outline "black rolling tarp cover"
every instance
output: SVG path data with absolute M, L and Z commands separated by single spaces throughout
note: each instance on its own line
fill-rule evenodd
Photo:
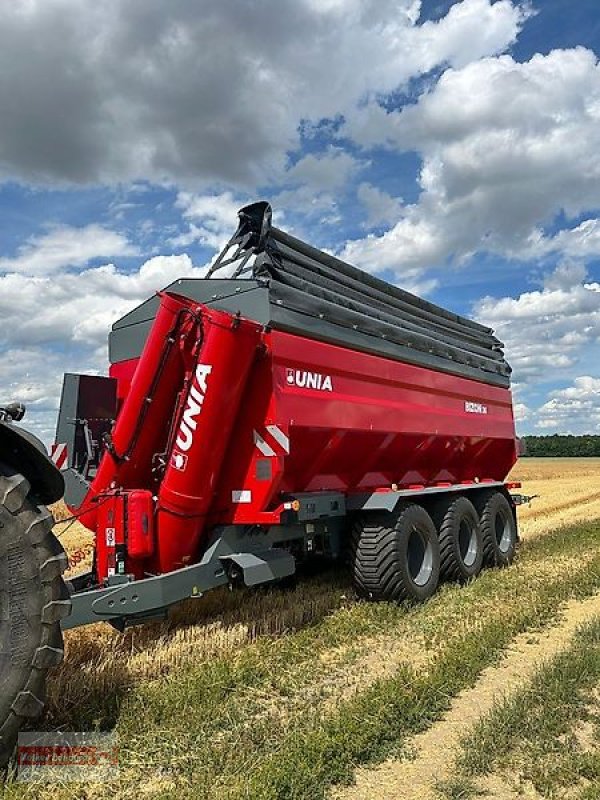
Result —
M 288 310 L 296 320 L 300 315 L 322 321 L 328 333 L 324 338 L 335 341 L 339 331 L 339 343 L 390 357 L 428 366 L 502 386 L 509 386 L 510 368 L 504 358 L 502 343 L 495 337 L 491 329 L 437 306 L 319 250 L 272 226 L 270 206 L 266 203 L 256 203 L 240 210 L 238 230 L 212 269 L 211 274 L 227 264 L 241 262 L 233 277 L 249 276 L 268 284 L 271 307 Z M 273 318 L 273 327 L 292 329 L 297 326 L 287 325 L 285 312 Z M 249 267 L 249 254 L 257 256 Z M 313 324 L 311 329 L 318 332 L 318 327 Z

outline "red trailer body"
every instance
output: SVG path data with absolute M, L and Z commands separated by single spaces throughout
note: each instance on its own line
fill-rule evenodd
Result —
M 396 484 L 403 487 L 482 480 L 503 481 L 517 459 L 515 433 L 510 390 L 481 383 L 278 332 L 263 334 L 266 350 L 253 364 L 251 379 L 233 435 L 234 458 L 225 458 L 226 466 L 219 485 L 219 521 L 256 521 L 255 514 L 271 509 L 279 494 L 327 490 L 360 491 Z M 111 366 L 110 375 L 117 379 L 125 395 L 137 360 Z M 252 501 L 232 504 L 230 495 L 235 489 L 248 491 Z M 255 478 L 265 459 L 269 459 L 273 477 L 266 479 Z
M 337 491 L 349 494 L 395 487 L 403 489 L 503 481 L 517 459 L 516 442 L 510 390 L 277 331 L 263 332 L 256 324 L 188 302 L 192 312 L 207 322 L 211 332 L 203 343 L 194 366 L 200 365 L 203 403 L 192 448 L 184 451 L 175 444 L 166 473 L 158 488 L 158 537 L 156 551 L 142 569 L 167 573 L 192 561 L 197 553 L 200 534 L 219 524 L 278 524 L 284 497 L 309 492 Z M 132 391 L 141 365 L 152 377 L 152 366 L 162 355 L 162 340 L 152 335 L 142 359 L 112 365 L 110 375 L 118 380 L 118 395 L 125 398 L 120 420 L 132 404 L 138 409 L 148 388 L 144 385 L 141 396 Z M 140 488 L 139 475 L 127 461 L 120 468 L 107 453 L 91 490 L 96 495 L 106 491 L 115 480 L 123 490 Z M 158 419 L 170 418 L 182 381 L 181 377 L 152 409 Z M 160 449 L 166 446 L 166 426 L 147 425 L 146 436 L 136 447 Z M 174 297 L 165 294 L 156 326 L 161 331 L 163 313 L 173 305 Z M 154 488 L 146 474 L 143 485 Z M 173 371 L 183 377 L 185 366 Z
M 140 580 L 185 569 L 201 562 L 217 541 L 215 531 L 232 530 L 243 544 L 230 544 L 220 563 L 254 564 L 258 545 L 249 536 L 272 535 L 269 546 L 294 539 L 311 537 L 317 519 L 325 539 L 331 533 L 323 518 L 342 518 L 350 508 L 393 510 L 408 495 L 470 494 L 474 501 L 492 496 L 486 487 L 500 487 L 516 460 L 517 451 L 508 368 L 492 331 L 377 282 L 277 231 L 278 252 L 270 251 L 270 282 L 223 280 L 211 297 L 212 280 L 198 282 L 189 293 L 166 291 L 115 326 L 110 375 L 118 402 L 115 424 L 83 502 L 71 504 L 97 538 L 95 583 L 102 585 L 121 575 Z M 330 273 L 341 269 L 339 310 Z M 367 283 L 363 314 L 356 276 Z M 296 272 L 284 273 L 285 257 L 297 264 Z M 317 509 L 323 497 L 329 504 L 327 512 Z

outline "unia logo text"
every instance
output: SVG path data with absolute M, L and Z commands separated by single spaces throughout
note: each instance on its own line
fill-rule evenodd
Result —
M 179 432 L 176 442 L 177 447 L 186 453 L 192 446 L 194 433 L 197 427 L 197 419 L 201 411 L 207 389 L 207 385 L 208 377 L 212 370 L 212 366 L 203 364 L 199 364 L 196 369 L 195 375 L 187 398 L 186 405 L 179 428 Z
M 288 385 L 295 386 L 302 388 L 315 389 L 323 391 L 333 391 L 332 380 L 331 376 L 312 372 L 299 370 L 288 368 L 286 371 L 286 380 Z

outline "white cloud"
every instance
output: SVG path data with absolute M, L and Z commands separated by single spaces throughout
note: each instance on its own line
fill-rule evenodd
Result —
M 533 234 L 528 245 L 522 251 L 525 257 L 533 258 L 553 253 L 557 253 L 574 258 L 586 259 L 596 257 L 600 252 L 600 220 L 595 218 L 589 218 L 572 228 L 561 230 L 553 236 L 543 236 L 538 230 Z
M 129 273 L 122 272 L 111 264 L 85 269 L 78 273 L 56 272 L 47 276 L 34 276 L 12 273 L 0 277 L 0 316 L 3 324 L 0 333 L 0 342 L 12 347 L 70 342 L 81 342 L 94 348 L 102 345 L 111 322 L 146 297 L 182 275 L 200 277 L 205 273 L 204 268 L 194 268 L 188 255 L 158 256 L 147 261 L 136 271 Z
M 5 351 L 1 346 L 2 358 L 2 383 L 0 397 L 0 403 L 16 400 L 25 404 L 27 411 L 23 425 L 34 432 L 47 444 L 51 443 L 54 439 L 57 417 L 57 410 L 62 384 L 64 370 L 81 373 L 98 374 L 105 366 L 86 351 L 68 344 L 57 353 L 46 346 L 12 346 Z
M 129 256 L 138 252 L 123 235 L 98 225 L 80 227 L 56 226 L 43 235 L 30 238 L 19 250 L 16 257 L 0 259 L 0 345 L 2 373 L 2 400 L 17 399 L 29 405 L 27 424 L 47 441 L 52 439 L 63 372 L 67 369 L 76 372 L 96 372 L 106 368 L 106 344 L 109 327 L 114 320 L 146 296 L 173 279 L 180 272 L 194 272 L 187 256 L 150 259 L 133 273 L 122 273 L 111 264 L 95 267 L 87 266 L 90 261 L 110 255 Z
M 562 264 L 546 279 L 543 289 L 523 293 L 516 297 L 486 297 L 481 300 L 476 310 L 478 320 L 494 328 L 498 337 L 505 342 L 507 358 L 513 367 L 515 380 L 526 384 L 535 381 L 554 381 L 567 374 L 578 364 L 581 352 L 584 347 L 600 340 L 600 292 L 591 284 L 585 283 L 585 271 L 578 264 Z
M 146 261 L 135 271 L 125 273 L 111 264 L 86 268 L 78 273 L 57 269 L 50 275 L 32 275 L 14 272 L 0 276 L 0 351 L 2 355 L 2 398 L 24 400 L 30 409 L 25 423 L 48 442 L 52 440 L 63 372 L 105 373 L 107 368 L 107 343 L 109 329 L 113 322 L 158 290 L 180 277 L 203 277 L 206 268 L 195 268 L 186 254 L 174 256 L 157 256 Z
M 395 198 L 373 185 L 364 182 L 359 185 L 357 192 L 358 199 L 367 211 L 367 216 L 366 227 L 374 227 L 384 223 L 392 225 L 396 223 L 402 215 L 403 207 L 403 203 L 402 198 Z
M 552 272 L 544 276 L 543 285 L 545 289 L 553 292 L 560 291 L 571 292 L 577 286 L 581 284 L 586 288 L 590 288 L 590 285 L 585 283 L 587 275 L 587 270 L 583 263 L 575 261 L 566 260 L 559 263 Z
M 523 422 L 529 419 L 531 414 L 531 410 L 526 404 L 519 402 L 515 402 L 513 405 L 513 411 L 515 422 Z
M 0 102 L 4 118 L 0 133 L 0 171 L 4 176 L 33 181 L 126 181 L 140 177 L 156 180 L 267 183 L 270 176 L 283 172 L 287 153 L 298 148 L 300 125 L 348 113 L 367 97 L 393 92 L 412 78 L 445 64 L 460 67 L 483 56 L 503 52 L 515 39 L 528 13 L 511 0 L 461 0 L 439 21 L 417 24 L 421 4 L 415 0 L 280 0 L 275 11 L 272 2 L 216 3 L 206 0 L 166 5 L 158 0 L 110 0 L 94 4 L 78 0 L 31 0 L 27 3 L 5 3 L 0 6 Z
M 373 101 L 350 113 L 340 135 L 351 137 L 366 148 L 379 144 L 400 150 L 416 150 L 424 158 L 419 181 L 422 191 L 417 203 L 404 207 L 402 216 L 386 234 L 348 243 L 347 254 L 398 269 L 407 266 L 414 268 L 444 263 L 449 257 L 462 262 L 477 251 L 495 252 L 505 256 L 534 259 L 553 253 L 565 256 L 588 257 L 600 254 L 600 222 L 593 217 L 551 236 L 543 232 L 562 210 L 569 221 L 600 206 L 600 69 L 594 52 L 581 48 L 534 55 L 527 63 L 517 63 L 508 55 L 486 58 L 459 68 L 450 68 L 415 104 L 390 113 Z
M 344 246 L 338 255 L 342 259 L 370 273 L 381 273 L 387 271 L 394 273 L 390 282 L 397 283 L 402 288 L 417 294 L 429 294 L 438 284 L 438 280 L 425 276 L 419 259 L 407 259 L 406 254 L 409 248 L 415 246 L 414 239 L 405 238 L 401 233 L 401 225 L 396 225 L 395 245 L 382 249 L 380 245 L 381 239 L 370 233 L 365 239 L 349 242 Z M 427 230 L 423 228 L 418 234 L 413 231 L 413 235 L 420 236 L 419 245 L 425 249 L 434 246 Z
M 341 257 L 370 271 L 381 271 L 387 269 L 394 271 L 403 277 L 409 271 L 415 276 L 420 275 L 425 266 L 438 264 L 446 255 L 448 243 L 443 239 L 441 232 L 436 229 L 435 225 L 424 219 L 419 220 L 403 218 L 393 228 L 381 236 L 370 234 L 363 239 L 347 242 L 341 253 Z
M 18 255 L 13 258 L 0 258 L 0 272 L 15 272 L 33 275 L 49 274 L 57 269 L 65 267 L 80 267 L 88 263 L 91 258 L 135 255 L 137 251 L 123 235 L 96 224 L 91 224 L 83 227 L 55 226 L 44 235 L 32 237 L 19 249 Z
M 238 211 L 243 204 L 241 200 L 235 198 L 232 192 L 228 191 L 218 194 L 198 194 L 182 191 L 177 196 L 176 207 L 181 209 L 183 217 L 190 221 L 188 231 L 170 240 L 170 244 L 177 247 L 187 247 L 194 241 L 216 250 L 221 250 L 233 233 Z
M 600 378 L 595 378 L 591 376 L 581 376 L 575 378 L 572 385 L 565 388 L 551 392 L 550 399 L 539 408 L 536 413 L 536 427 L 546 432 L 576 433 L 595 433 L 600 431 Z
M 285 174 L 285 181 L 306 186 L 310 189 L 318 191 L 332 191 L 341 187 L 364 165 L 349 154 L 338 148 L 330 147 L 326 153 L 306 155 L 297 161 Z

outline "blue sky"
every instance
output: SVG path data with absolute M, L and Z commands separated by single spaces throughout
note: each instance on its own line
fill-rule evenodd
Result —
M 600 36 L 600 8 L 595 0 L 459 0 L 280 0 L 240 0 L 230 3 L 141 0 L 108 0 L 98 8 L 81 0 L 29 0 L 0 6 L 0 301 L 3 393 L 29 403 L 29 425 L 49 442 L 52 436 L 63 371 L 105 371 L 107 332 L 112 321 L 177 276 L 201 274 L 235 227 L 237 207 L 255 198 L 270 199 L 280 226 L 406 288 L 496 328 L 513 366 L 519 433 L 600 432 Z

